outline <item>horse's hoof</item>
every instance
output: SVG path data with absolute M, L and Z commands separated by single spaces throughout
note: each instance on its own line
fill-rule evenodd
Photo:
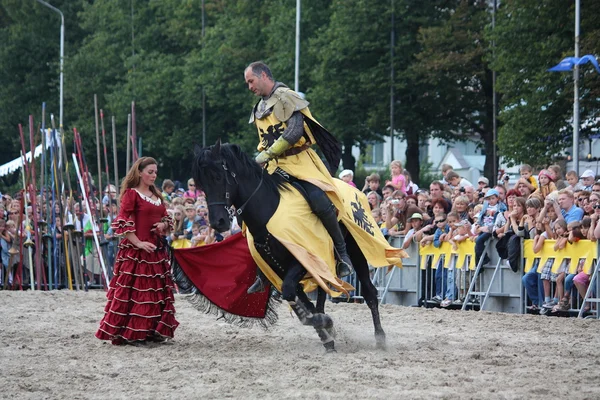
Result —
M 326 354 L 332 353 L 336 353 L 337 351 L 334 346 L 334 341 L 331 341 L 327 343 L 324 343 L 325 351 L 326 349 Z
M 387 349 L 386 340 L 385 336 L 376 336 L 376 348 L 379 350 L 385 350 Z

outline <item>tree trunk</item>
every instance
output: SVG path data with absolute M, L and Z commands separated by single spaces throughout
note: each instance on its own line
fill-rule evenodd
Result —
M 410 172 L 412 179 L 412 181 L 418 185 L 420 182 L 420 161 L 419 156 L 420 152 L 419 141 L 419 132 L 407 132 L 405 133 L 407 145 L 405 156 L 406 154 L 406 162 L 404 168 Z

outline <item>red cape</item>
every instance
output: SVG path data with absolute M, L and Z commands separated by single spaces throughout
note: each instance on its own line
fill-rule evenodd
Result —
M 255 282 L 257 267 L 248 248 L 247 240 L 240 232 L 221 242 L 198 247 L 172 250 L 176 261 L 192 283 L 206 299 L 223 311 L 237 316 L 262 319 L 266 317 L 268 309 L 270 286 L 262 293 L 246 294 L 247 289 Z

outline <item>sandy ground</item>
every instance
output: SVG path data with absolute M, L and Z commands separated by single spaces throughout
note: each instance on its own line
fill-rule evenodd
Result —
M 196 311 L 182 297 L 177 298 L 177 317 L 181 324 L 172 343 L 148 348 L 113 346 L 94 337 L 105 301 L 104 293 L 99 291 L 89 293 L 61 291 L 57 292 L 0 292 L 1 309 L 0 316 L 0 398 L 23 399 L 107 399 L 217 398 L 264 399 L 341 399 L 345 398 L 418 399 L 422 398 L 467 399 L 600 398 L 600 334 L 598 321 L 544 317 L 382 306 L 382 322 L 387 333 L 388 347 L 387 351 L 376 350 L 369 309 L 361 304 L 328 304 L 328 310 L 336 323 L 338 353 L 326 354 L 315 332 L 291 317 L 286 306 L 280 306 L 280 322 L 269 330 L 236 328 Z

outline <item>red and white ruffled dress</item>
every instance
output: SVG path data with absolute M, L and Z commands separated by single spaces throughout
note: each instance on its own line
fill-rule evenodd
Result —
M 123 344 L 128 342 L 159 338 L 172 338 L 178 323 L 175 318 L 173 290 L 174 286 L 172 278 L 168 252 L 159 235 L 151 231 L 156 222 L 167 222 L 171 227 L 173 223 L 161 201 L 151 199 L 133 189 L 127 189 L 122 198 L 118 216 L 111 225 L 116 235 L 124 235 L 129 232 L 134 232 L 141 241 L 147 241 L 157 245 L 157 249 L 152 254 L 135 247 L 125 237 L 120 243 L 114 266 L 114 276 L 111 281 L 107 295 L 108 300 L 105 310 L 105 315 L 95 336 L 102 340 L 112 340 L 112 344 Z

